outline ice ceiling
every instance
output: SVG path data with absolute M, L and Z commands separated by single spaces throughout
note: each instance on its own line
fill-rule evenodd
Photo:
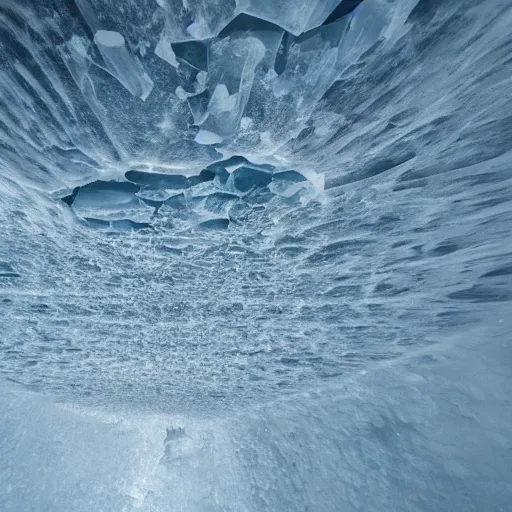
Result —
M 132 403 L 151 408 L 206 408 L 257 401 L 307 388 L 431 344 L 442 330 L 478 320 L 484 305 L 512 300 L 510 253 L 510 152 L 512 148 L 510 30 L 511 14 L 509 1 L 328 0 L 294 1 L 237 0 L 215 1 L 4 0 L 0 9 L 0 167 L 1 175 L 0 312 L 2 319 L 0 370 L 4 376 L 35 390 L 91 403 Z

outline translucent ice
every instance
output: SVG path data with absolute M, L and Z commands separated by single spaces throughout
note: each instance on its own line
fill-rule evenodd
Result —
M 86 186 L 80 188 L 74 198 L 72 205 L 74 211 L 83 218 L 93 218 L 99 220 L 117 220 L 128 219 L 140 222 L 146 222 L 150 219 L 153 209 L 144 204 L 135 194 L 140 188 L 130 183 L 106 182 L 100 182 L 98 181 Z
M 194 140 L 199 144 L 209 145 L 221 143 L 223 139 L 217 134 L 208 130 L 199 130 Z
M 311 181 L 297 171 L 280 171 L 269 165 L 256 165 L 239 156 L 220 161 L 204 169 L 197 175 L 186 176 L 174 173 L 164 173 L 129 170 L 124 175 L 126 181 L 97 181 L 75 188 L 70 195 L 61 196 L 61 200 L 80 218 L 86 220 L 94 227 L 128 230 L 144 227 L 161 227 L 175 232 L 176 226 L 167 225 L 168 217 L 179 217 L 181 221 L 177 231 L 192 229 L 196 226 L 207 229 L 228 228 L 230 219 L 237 217 L 230 214 L 242 205 L 271 203 L 275 197 L 290 198 L 302 190 L 313 194 L 316 189 L 315 179 Z
M 272 181 L 269 188 L 274 194 L 281 195 L 285 197 L 290 197 L 292 196 L 304 187 L 307 181 L 305 177 L 295 171 L 286 171 L 277 173 L 272 176 Z
M 260 40 L 252 36 L 239 35 L 235 34 L 211 43 L 209 50 L 209 81 L 211 90 L 213 90 L 212 97 L 207 109 L 208 115 L 202 125 L 204 129 L 216 133 L 222 137 L 233 137 L 238 129 L 246 106 L 251 94 L 257 66 L 265 56 L 265 48 Z
M 111 31 L 99 30 L 95 35 L 95 42 L 103 47 L 121 47 L 125 45 L 125 40 L 123 36 L 117 32 Z
M 165 24 L 164 33 L 175 42 L 207 39 L 217 35 L 220 31 L 229 21 L 235 17 L 236 8 L 236 4 L 235 0 L 226 0 L 219 2 L 212 2 L 208 0 L 199 0 L 192 2 L 185 2 L 170 0 L 160 0 L 159 4 L 165 12 Z
M 296 0 L 283 0 L 279 2 L 272 3 L 265 0 L 241 0 L 239 4 L 239 9 L 243 12 L 276 24 L 293 34 L 298 35 L 306 31 L 321 25 L 340 2 L 340 0 L 318 0 L 297 2 Z
M 174 67 L 178 67 L 179 63 L 177 60 L 170 41 L 168 37 L 164 35 L 160 40 L 157 45 L 154 53 Z
M 148 97 L 153 87 L 153 83 L 136 57 L 132 56 L 126 48 L 124 37 L 117 32 L 100 30 L 96 32 L 94 40 L 105 62 L 108 69 L 134 96 L 139 96 L 143 101 Z

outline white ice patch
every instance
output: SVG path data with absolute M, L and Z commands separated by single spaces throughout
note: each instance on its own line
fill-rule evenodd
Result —
M 100 44 L 106 47 L 119 47 L 124 46 L 125 40 L 123 36 L 118 32 L 112 31 L 100 30 L 96 32 L 94 39 L 96 44 Z
M 159 57 L 167 62 L 172 66 L 176 68 L 179 68 L 179 63 L 176 58 L 176 56 L 172 48 L 171 43 L 167 36 L 164 35 L 159 41 L 155 49 L 155 54 Z
M 202 39 L 208 36 L 208 28 L 204 20 L 196 20 L 186 28 L 187 32 L 196 39 Z
M 250 130 L 254 124 L 252 118 L 248 117 L 242 117 L 240 125 L 241 130 L 244 131 Z
M 84 39 L 74 34 L 69 42 L 70 47 L 72 47 L 81 57 L 86 58 L 88 53 L 88 48 L 89 44 L 86 45 Z
M 230 95 L 227 88 L 225 84 L 218 84 L 215 89 L 209 103 L 208 109 L 209 113 L 213 115 L 217 115 L 224 112 L 231 112 L 235 110 L 237 104 L 238 94 Z
M 201 71 L 197 74 L 196 79 L 197 83 L 202 87 L 206 86 L 208 79 L 208 73 L 205 71 Z
M 125 43 L 125 38 L 118 32 L 112 31 L 98 30 L 94 36 L 94 40 L 102 56 L 108 70 L 131 94 L 140 98 L 145 101 L 151 92 L 154 84 L 137 57 L 133 55 Z
M 200 130 L 197 134 L 194 140 L 199 144 L 205 145 L 209 145 L 221 143 L 223 139 L 217 134 L 207 130 Z

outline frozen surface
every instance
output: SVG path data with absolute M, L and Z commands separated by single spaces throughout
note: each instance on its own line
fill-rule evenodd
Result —
M 4 0 L 0 9 L 0 449 L 0 511 L 80 512 L 433 511 L 508 511 L 512 500 L 512 363 L 510 350 L 512 298 L 512 11 L 511 0 L 211 1 Z

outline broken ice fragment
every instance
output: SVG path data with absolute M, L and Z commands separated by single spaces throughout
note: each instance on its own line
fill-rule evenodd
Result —
M 106 47 L 119 47 L 124 46 L 125 42 L 124 37 L 119 33 L 114 31 L 98 30 L 95 35 L 95 42 L 102 45 Z
M 174 52 L 169 39 L 166 35 L 163 35 L 157 45 L 155 49 L 155 54 L 159 57 L 167 62 L 172 66 L 176 68 L 179 66 L 179 63 Z
M 260 169 L 248 167 L 241 167 L 233 171 L 228 180 L 228 186 L 231 186 L 242 192 L 247 192 L 254 188 L 261 188 L 267 186 L 272 180 L 272 174 Z
M 206 145 L 211 145 L 220 143 L 223 139 L 217 134 L 207 130 L 200 130 L 197 134 L 194 140 L 199 144 Z
M 142 202 L 136 195 L 139 190 L 138 186 L 132 183 L 124 182 L 110 182 L 96 181 L 79 189 L 72 206 L 75 212 L 83 218 L 88 218 L 100 220 L 121 220 L 128 219 L 137 222 L 148 222 L 153 212 L 152 208 Z
M 229 226 L 229 219 L 221 218 L 217 219 L 211 219 L 200 223 L 198 227 L 202 229 L 211 230 L 224 230 L 228 228 Z
M 240 0 L 239 5 L 239 10 L 263 20 L 276 24 L 297 36 L 302 33 L 321 25 L 340 2 L 340 0 L 304 0 L 300 2 L 296 0 L 281 0 L 278 2 L 269 2 L 265 0 Z
M 124 37 L 120 33 L 111 31 L 100 30 L 94 35 L 94 40 L 101 54 L 109 72 L 133 95 L 139 97 L 145 102 L 153 87 L 153 82 L 149 77 L 137 57 L 131 54 L 126 46 Z
M 225 84 L 218 84 L 215 89 L 212 95 L 208 106 L 208 110 L 211 115 L 219 115 L 220 113 L 233 111 L 236 107 L 236 104 L 238 96 L 237 94 L 230 95 Z
M 272 193 L 284 197 L 291 197 L 299 191 L 307 186 L 307 181 L 305 177 L 296 171 L 286 171 L 277 173 L 272 176 L 272 183 L 270 183 L 269 188 Z

